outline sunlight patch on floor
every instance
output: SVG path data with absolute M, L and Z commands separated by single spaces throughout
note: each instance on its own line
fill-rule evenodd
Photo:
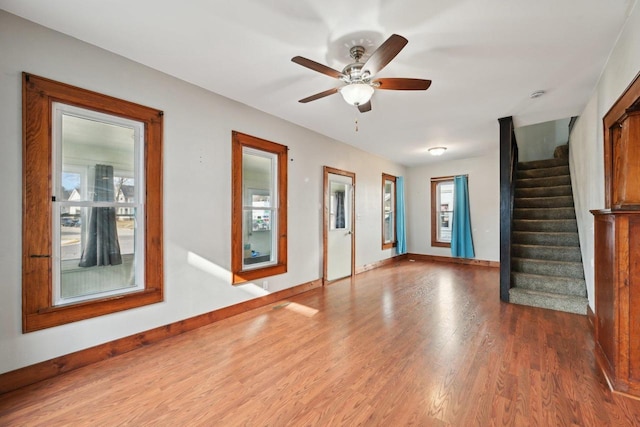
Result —
M 286 309 L 305 316 L 308 317 L 312 317 L 316 314 L 317 314 L 319 310 L 300 304 L 293 302 L 292 302 L 283 307 Z

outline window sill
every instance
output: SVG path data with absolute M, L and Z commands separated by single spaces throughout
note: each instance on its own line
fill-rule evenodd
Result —
M 451 244 L 446 242 L 442 242 L 432 241 L 431 244 L 432 247 L 443 247 L 450 248 L 451 246 Z
M 40 309 L 35 313 L 24 315 L 23 332 L 25 333 L 87 319 L 99 316 L 164 301 L 163 300 L 162 288 L 153 288 L 141 291 L 99 299 L 65 305 L 47 307 Z
M 246 270 L 238 272 L 233 274 L 233 279 L 232 284 L 235 285 L 245 284 L 246 282 L 266 277 L 275 276 L 273 275 L 283 274 L 287 272 L 287 268 L 286 264 L 277 264 L 262 268 L 250 270 Z

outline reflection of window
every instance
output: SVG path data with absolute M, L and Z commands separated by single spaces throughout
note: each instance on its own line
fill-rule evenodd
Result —
M 350 196 L 349 192 L 351 186 L 348 184 L 336 181 L 330 181 L 330 209 L 329 226 L 330 230 L 338 230 L 336 229 L 344 230 L 350 227 L 351 221 L 350 223 L 349 213 L 345 206 Z
M 431 178 L 431 246 L 450 247 L 452 229 L 454 190 L 453 177 Z
M 396 177 L 388 174 L 382 174 L 382 249 L 388 249 L 394 247 L 396 244 L 396 215 L 395 211 L 396 205 Z
M 271 231 L 271 220 L 272 212 L 270 198 L 269 194 L 251 194 L 251 201 L 250 206 L 247 207 L 252 211 L 251 219 L 252 217 L 251 230 L 254 231 Z M 260 209 L 262 208 L 268 208 L 266 209 Z M 256 191 L 254 190 L 249 192 Z
M 286 199 L 287 147 L 234 131 L 232 154 L 233 182 L 232 231 L 232 258 L 233 284 L 286 272 L 286 209 L 287 203 Z
M 161 146 L 162 112 L 38 77 L 24 74 L 25 136 L 23 167 L 25 178 L 23 246 L 23 330 L 28 332 L 161 301 L 163 293 L 162 252 L 162 231 Z M 148 217 L 145 212 L 155 212 Z

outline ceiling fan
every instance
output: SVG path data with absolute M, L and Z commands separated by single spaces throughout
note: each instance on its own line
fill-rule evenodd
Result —
M 377 49 L 371 55 L 364 63 L 360 62 L 365 52 L 364 46 L 354 46 L 350 48 L 350 56 L 356 61 L 343 68 L 342 72 L 300 56 L 292 58 L 293 62 L 313 70 L 343 81 L 345 85 L 327 90 L 299 100 L 300 103 L 306 103 L 340 92 L 346 102 L 357 107 L 359 111 L 363 113 L 371 110 L 371 98 L 375 89 L 392 90 L 427 90 L 431 84 L 431 80 L 404 78 L 383 78 L 373 79 L 375 75 L 383 69 L 404 47 L 408 43 L 407 39 L 394 33 Z

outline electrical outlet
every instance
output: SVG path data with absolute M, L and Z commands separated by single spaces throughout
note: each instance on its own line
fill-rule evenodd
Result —
M 268 290 L 268 282 L 269 281 L 265 280 L 262 282 L 262 286 L 264 290 Z

